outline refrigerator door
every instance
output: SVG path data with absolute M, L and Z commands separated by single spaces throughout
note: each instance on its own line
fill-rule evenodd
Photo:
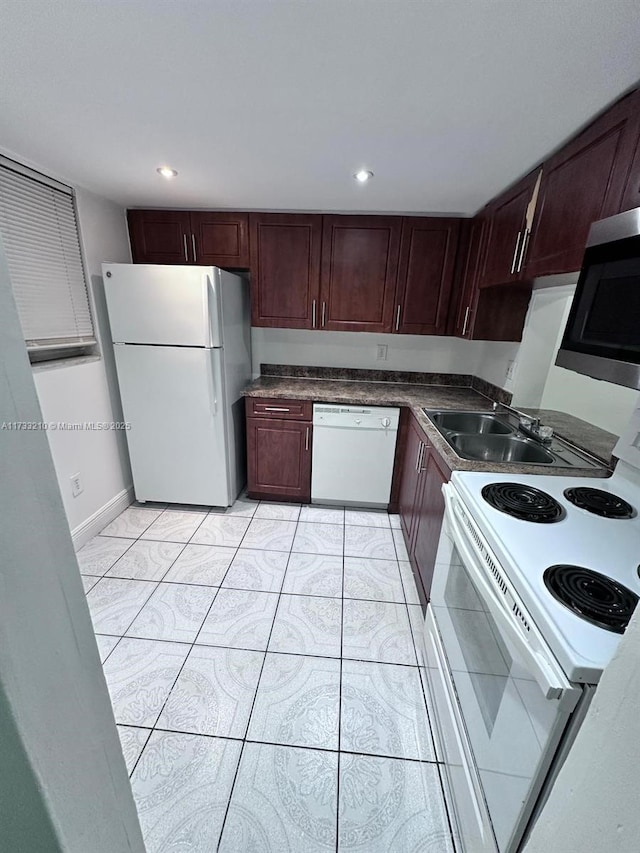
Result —
M 113 342 L 175 346 L 210 347 L 221 346 L 220 319 L 219 269 L 212 267 L 182 266 L 103 263 L 103 279 Z
M 229 506 L 233 499 L 230 489 L 226 447 L 227 441 L 223 403 L 224 395 L 224 375 L 223 352 L 219 349 L 133 345 L 115 345 L 114 349 L 124 416 L 130 427 L 126 433 L 131 460 L 136 498 L 141 501 L 152 501 L 219 506 Z

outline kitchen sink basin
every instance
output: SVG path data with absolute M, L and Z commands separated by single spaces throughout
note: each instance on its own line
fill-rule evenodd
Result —
M 598 469 L 604 467 L 556 435 L 543 443 L 528 433 L 523 422 L 525 415 L 505 408 L 504 411 L 488 411 L 422 410 L 458 456 L 468 460 L 495 463 L 525 464 L 569 468 L 576 467 Z
M 514 431 L 510 426 L 495 415 L 489 413 L 463 412 L 437 412 L 430 417 L 433 423 L 445 430 L 460 433 L 485 434 L 510 434 Z
M 487 462 L 512 462 L 542 464 L 553 464 L 555 457 L 540 445 L 531 439 L 521 438 L 515 435 L 475 434 L 461 434 L 452 434 L 449 441 L 456 451 L 464 458 Z

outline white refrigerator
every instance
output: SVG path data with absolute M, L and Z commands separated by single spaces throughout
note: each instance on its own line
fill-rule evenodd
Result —
M 230 506 L 244 485 L 246 477 L 243 387 L 251 380 L 250 315 L 248 280 L 214 267 L 104 263 L 102 272 L 124 418 L 131 427 L 126 431 L 136 500 L 219 506 Z

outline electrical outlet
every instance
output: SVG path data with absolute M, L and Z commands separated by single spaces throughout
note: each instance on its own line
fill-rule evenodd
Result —
M 71 482 L 72 494 L 73 498 L 77 497 L 84 491 L 81 479 L 80 473 L 76 473 L 70 477 Z
M 508 379 L 513 379 L 515 372 L 515 360 L 512 359 L 508 361 L 505 377 Z
M 376 351 L 376 360 L 381 361 L 386 361 L 388 353 L 388 346 L 386 345 L 378 344 Z

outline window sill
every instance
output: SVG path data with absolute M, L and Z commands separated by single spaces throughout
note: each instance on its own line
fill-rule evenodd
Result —
M 56 369 L 79 366 L 85 364 L 101 361 L 102 357 L 98 354 L 93 354 L 89 355 L 82 355 L 68 358 L 52 359 L 47 361 L 35 362 L 31 364 L 32 369 L 34 373 L 43 372 Z

